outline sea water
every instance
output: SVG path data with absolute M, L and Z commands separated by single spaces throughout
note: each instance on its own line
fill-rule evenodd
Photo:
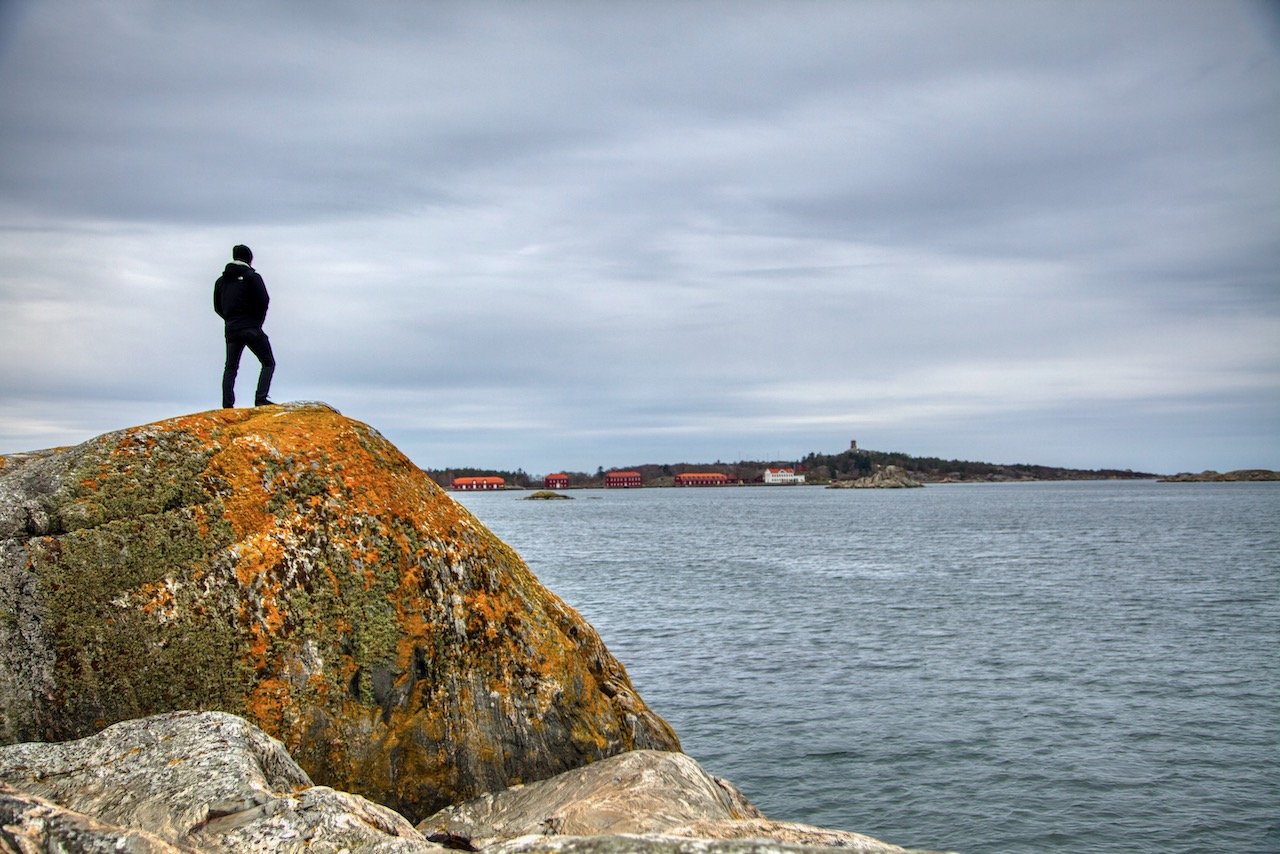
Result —
M 1106 851 L 1280 851 L 1280 484 L 1182 484 L 1091 482 L 930 486 L 911 490 L 828 490 L 816 486 L 567 491 L 573 501 L 525 501 L 523 492 L 454 495 L 522 556 L 541 580 L 595 626 L 646 702 L 673 725 L 687 751 L 710 772 L 735 782 L 769 817 L 853 830 L 907 846 L 974 852 Z

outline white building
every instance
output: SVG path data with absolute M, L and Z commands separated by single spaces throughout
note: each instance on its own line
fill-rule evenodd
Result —
M 763 477 L 764 484 L 803 484 L 805 481 L 805 475 L 795 473 L 794 469 L 787 468 L 773 469 L 767 467 Z

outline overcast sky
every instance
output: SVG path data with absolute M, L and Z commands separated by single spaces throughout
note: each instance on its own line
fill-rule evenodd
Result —
M 278 358 L 274 400 L 322 400 L 380 430 L 422 467 L 472 466 L 545 472 L 663 462 L 793 458 L 859 446 L 964 459 L 1167 472 L 1280 465 L 1280 4 L 1234 2 L 659 2 L 175 2 L 171 0 L 0 0 L 0 453 L 77 443 L 107 431 L 218 406 L 223 342 L 210 291 L 235 242 L 250 244 L 273 299 L 266 327 Z M 246 352 L 238 396 L 250 402 L 258 363 Z

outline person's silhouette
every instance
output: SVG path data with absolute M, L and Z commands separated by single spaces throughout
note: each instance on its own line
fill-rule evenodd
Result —
M 214 310 L 225 322 L 226 355 L 222 383 L 222 407 L 233 408 L 235 400 L 234 387 L 243 350 L 248 347 L 262 364 L 255 393 L 255 406 L 272 405 L 268 395 L 273 374 L 276 366 L 269 339 L 263 329 L 269 302 L 269 296 L 262 278 L 251 266 L 253 255 L 249 247 L 242 244 L 234 246 L 232 251 L 233 261 L 227 264 L 222 274 L 215 283 L 213 296 Z

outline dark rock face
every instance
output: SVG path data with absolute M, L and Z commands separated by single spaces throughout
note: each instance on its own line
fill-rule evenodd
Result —
M 624 670 L 585 621 L 539 583 L 520 559 L 375 431 L 320 404 L 210 411 L 109 434 L 73 448 L 0 459 L 0 743 L 77 739 L 118 721 L 179 709 L 220 709 L 244 716 L 281 741 L 317 783 L 366 795 L 416 821 L 449 803 L 554 774 L 633 748 L 679 750 L 676 735 L 635 693 Z

